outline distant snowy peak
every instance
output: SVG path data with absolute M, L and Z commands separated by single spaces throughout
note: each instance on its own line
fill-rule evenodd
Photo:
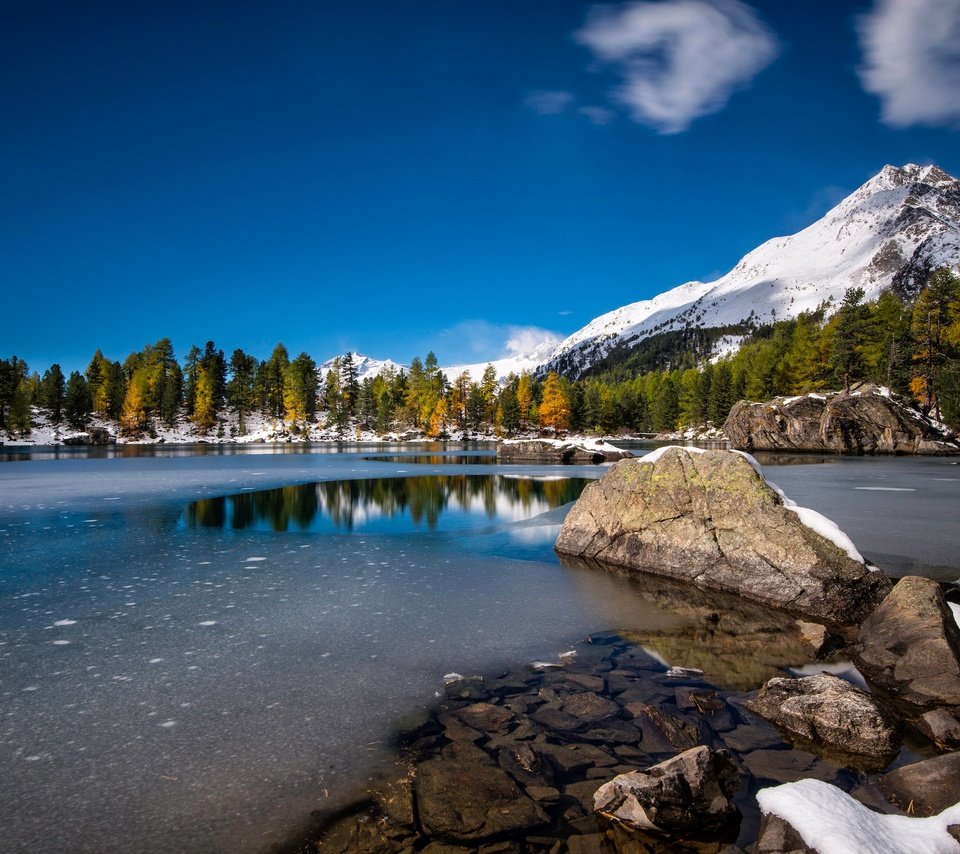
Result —
M 390 360 L 378 360 L 352 351 L 352 359 L 357 372 L 357 379 L 361 382 L 368 378 L 374 378 L 383 372 L 391 369 L 396 372 L 407 368 Z M 325 377 L 328 371 L 332 370 L 336 359 L 342 360 L 346 354 L 342 354 L 324 361 L 319 368 L 321 378 Z
M 829 299 L 836 307 L 849 287 L 863 287 L 868 301 L 890 286 L 906 297 L 915 293 L 931 270 L 939 266 L 960 267 L 960 182 L 937 167 L 909 164 L 901 168 L 888 166 L 812 225 L 794 235 L 770 239 L 745 256 L 728 274 L 712 282 L 689 282 L 652 298 L 625 306 L 602 315 L 566 338 L 541 368 L 578 377 L 616 348 L 633 345 L 653 334 L 690 328 L 716 328 L 748 323 L 766 323 L 814 310 Z

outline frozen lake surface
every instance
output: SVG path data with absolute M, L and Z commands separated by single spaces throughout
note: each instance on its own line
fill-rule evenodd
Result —
M 0 797 L 5 851 L 258 851 L 280 841 L 316 808 L 348 799 L 389 757 L 390 725 L 400 716 L 431 702 L 447 672 L 474 673 L 557 656 L 588 632 L 612 628 L 658 631 L 676 619 L 647 604 L 628 579 L 561 567 L 551 551 L 565 503 L 583 484 L 555 477 L 593 478 L 601 468 L 501 467 L 466 457 L 445 465 L 424 448 L 416 459 L 377 447 L 390 461 L 366 460 L 363 449 L 282 454 L 263 448 L 191 455 L 170 449 L 152 455 L 60 458 L 41 450 L 33 460 L 0 463 Z M 837 520 L 866 555 L 891 571 L 904 566 L 951 580 L 960 574 L 960 469 L 948 460 L 804 458 L 805 465 L 780 465 L 767 473 L 793 498 Z

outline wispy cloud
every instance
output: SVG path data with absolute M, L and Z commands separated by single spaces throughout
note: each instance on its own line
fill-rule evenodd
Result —
M 664 134 L 684 132 L 695 118 L 721 110 L 735 90 L 747 84 L 778 55 L 778 40 L 750 7 L 736 0 L 663 0 L 659 2 L 634 2 L 616 6 L 594 7 L 584 27 L 573 38 L 590 48 L 598 59 L 615 67 L 624 80 L 614 94 L 617 100 L 626 105 L 635 121 L 652 126 Z
M 616 113 L 608 108 L 600 106 L 589 105 L 579 108 L 578 112 L 588 118 L 593 124 L 602 125 L 608 124 L 616 118 Z
M 960 0 L 877 0 L 873 9 L 858 20 L 858 27 L 864 62 L 859 72 L 864 89 L 881 99 L 883 121 L 893 126 L 903 127 L 915 124 L 930 125 L 960 125 Z
M 525 100 L 526 105 L 538 113 L 544 115 L 558 114 L 564 112 L 573 101 L 574 97 L 571 93 L 563 91 L 536 91 L 529 94 Z

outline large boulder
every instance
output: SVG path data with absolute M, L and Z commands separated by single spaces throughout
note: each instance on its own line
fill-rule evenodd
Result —
M 739 774 L 733 761 L 725 751 L 698 746 L 645 770 L 621 774 L 598 789 L 594 797 L 594 808 L 596 812 L 639 829 L 679 835 L 720 829 L 738 817 L 739 813 L 731 799 L 739 787 Z
M 767 484 L 748 458 L 736 452 L 670 447 L 638 459 L 617 462 L 600 481 L 587 486 L 565 520 L 555 547 L 559 552 L 666 576 L 724 591 L 840 625 L 858 625 L 888 593 L 891 584 L 884 574 L 864 564 L 847 538 L 832 523 L 810 510 L 785 506 L 783 496 Z
M 755 696 L 744 703 L 747 708 L 793 734 L 832 751 L 884 758 L 889 758 L 898 751 L 900 742 L 896 721 L 872 696 L 836 676 L 822 674 L 800 678 L 775 677 L 767 682 Z
M 928 815 L 938 813 L 956 803 L 960 797 L 960 753 L 952 752 L 897 768 L 879 778 L 875 784 L 890 801 L 904 810 L 910 810 L 918 815 Z
M 601 439 L 570 441 L 544 439 L 531 440 L 505 440 L 498 445 L 497 454 L 497 463 L 556 464 L 598 464 L 633 457 L 632 452 L 619 449 Z
M 902 578 L 886 598 L 861 626 L 853 652 L 858 667 L 873 684 L 895 694 L 900 699 L 916 706 L 928 708 L 937 706 L 960 707 L 960 630 L 938 584 L 930 579 L 912 576 Z
M 749 451 L 760 450 L 794 450 L 857 454 L 957 454 L 960 450 L 955 436 L 940 425 L 928 419 L 886 389 L 869 385 L 851 393 L 817 394 L 786 398 L 780 397 L 765 403 L 740 401 L 732 409 L 723 427 L 723 431 L 734 447 Z

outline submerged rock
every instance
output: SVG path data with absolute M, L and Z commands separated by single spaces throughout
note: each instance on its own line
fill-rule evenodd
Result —
M 419 764 L 415 786 L 417 809 L 420 823 L 426 833 L 439 839 L 463 843 L 475 843 L 504 834 L 527 830 L 547 824 L 549 819 L 540 806 L 521 792 L 514 780 L 504 771 L 492 763 L 442 757 Z
M 769 486 L 747 458 L 739 453 L 670 447 L 643 458 L 616 463 L 600 481 L 587 486 L 565 520 L 555 547 L 558 552 L 620 565 L 742 595 L 755 600 L 840 625 L 855 625 L 864 619 L 891 589 L 888 578 L 857 560 L 836 542 L 853 547 L 830 522 L 812 511 L 788 509 L 781 495 Z M 831 535 L 833 540 L 801 521 L 800 513 Z
M 795 735 L 835 751 L 878 757 L 891 757 L 899 748 L 900 741 L 896 721 L 872 696 L 836 676 L 822 674 L 800 678 L 775 678 L 766 683 L 755 697 L 743 703 L 747 708 Z
M 633 457 L 632 452 L 619 449 L 601 440 L 566 441 L 543 439 L 531 440 L 507 440 L 500 443 L 497 450 L 497 463 L 574 464 L 598 464 Z
M 765 403 L 737 402 L 722 428 L 734 447 L 749 451 L 760 450 L 794 450 L 857 454 L 957 454 L 960 450 L 955 436 L 940 425 L 928 419 L 886 389 L 868 385 L 850 393 L 816 394 L 787 398 L 779 397 Z
M 897 695 L 901 699 L 918 707 L 960 706 L 960 630 L 938 584 L 926 578 L 907 576 L 899 581 L 892 591 L 862 625 L 853 651 L 858 667 L 872 683 Z
M 700 746 L 686 751 L 673 758 L 644 770 L 619 775 L 598 789 L 594 797 L 594 809 L 606 817 L 620 821 L 638 829 L 673 834 L 698 833 L 723 827 L 740 815 L 731 799 L 739 787 L 739 774 L 733 761 L 726 751 Z

